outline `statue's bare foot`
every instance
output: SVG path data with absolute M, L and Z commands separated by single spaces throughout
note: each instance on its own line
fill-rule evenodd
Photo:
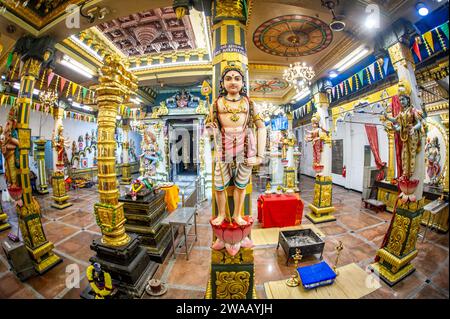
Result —
M 212 224 L 217 226 L 220 225 L 221 225 L 225 218 L 225 214 L 219 214 L 215 219 L 211 221 Z
M 247 225 L 247 222 L 240 216 L 236 216 L 238 217 L 233 217 L 233 219 L 238 225 L 243 226 Z

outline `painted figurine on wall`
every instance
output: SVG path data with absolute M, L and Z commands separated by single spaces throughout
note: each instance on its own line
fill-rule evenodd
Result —
M 312 142 L 313 152 L 313 168 L 318 174 L 323 170 L 324 166 L 321 162 L 321 157 L 323 150 L 323 146 L 325 139 L 327 136 L 326 132 L 322 132 L 320 125 L 320 115 L 316 112 L 312 117 L 311 121 L 312 125 L 312 130 L 306 130 L 307 132 L 305 139 L 306 142 Z
M 441 170 L 440 159 L 441 161 L 440 148 L 439 141 L 437 136 L 432 137 L 434 138 L 429 138 L 426 145 L 425 150 L 425 158 L 427 166 L 427 174 L 430 180 L 429 185 L 439 185 L 441 178 L 440 174 Z
M 63 134 L 63 127 L 61 124 L 56 127 L 56 132 L 53 132 L 52 137 L 52 146 L 55 150 L 57 153 L 56 169 L 61 170 L 69 163 L 65 147 L 66 147 L 65 142 L 65 140 Z
M 86 132 L 85 137 L 86 148 L 87 146 L 88 148 L 91 144 L 91 138 L 88 132 Z
M 18 147 L 19 145 L 17 129 L 16 109 L 13 105 L 8 115 L 8 119 L 4 128 L 0 126 L 0 143 L 1 151 L 5 159 L 4 167 L 5 169 L 5 175 L 7 186 L 9 192 L 16 192 L 22 188 L 19 185 L 18 177 L 19 161 L 19 152 Z
M 426 136 L 426 125 L 424 119 L 424 115 L 422 111 L 413 107 L 410 100 L 411 89 L 408 83 L 404 83 L 403 81 L 399 81 L 398 89 L 399 93 L 399 100 L 402 109 L 398 115 L 394 117 L 387 115 L 386 111 L 382 111 L 382 120 L 387 120 L 393 123 L 393 129 L 398 132 L 401 143 L 401 161 L 402 173 L 398 180 L 401 192 L 400 199 L 404 202 L 415 202 L 416 198 L 414 192 L 419 182 L 419 179 L 411 179 L 415 171 L 416 163 L 416 157 L 420 150 L 422 137 Z
M 81 134 L 78 138 L 78 147 L 80 152 L 84 150 L 84 140 L 82 135 Z
M 253 167 L 261 164 L 265 155 L 266 139 L 266 128 L 260 113 L 258 113 L 254 104 L 247 96 L 245 88 L 245 78 L 243 69 L 237 65 L 230 65 L 225 67 L 220 80 L 219 96 L 213 104 L 206 122 L 206 128 L 214 136 L 216 151 L 216 160 L 214 178 L 215 192 L 218 210 L 218 216 L 211 221 L 212 225 L 220 225 L 224 222 L 234 222 L 241 227 L 249 222 L 243 218 L 242 213 L 245 196 L 245 190 L 250 179 Z M 233 195 L 234 209 L 232 217 L 227 215 L 227 200 L 226 189 L 233 180 L 235 186 Z M 254 131 L 256 127 L 257 140 L 255 140 Z

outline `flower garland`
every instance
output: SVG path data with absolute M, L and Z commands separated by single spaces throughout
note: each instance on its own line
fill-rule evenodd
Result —
M 104 299 L 104 297 L 110 295 L 112 291 L 112 280 L 110 274 L 106 272 L 102 272 L 104 273 L 104 278 L 105 284 L 103 289 L 100 289 L 95 282 L 93 278 L 94 267 L 95 266 L 91 265 L 87 268 L 86 274 L 90 285 L 96 295 L 95 299 Z

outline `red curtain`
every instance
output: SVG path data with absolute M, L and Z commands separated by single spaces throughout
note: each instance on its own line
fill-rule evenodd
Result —
M 394 135 L 395 150 L 396 160 L 397 173 L 397 177 L 400 177 L 402 174 L 402 163 L 401 156 L 402 146 L 402 142 L 401 140 L 398 132 L 395 132 Z M 398 115 L 401 111 L 402 107 L 400 103 L 399 98 L 397 95 L 392 97 L 391 110 L 392 108 L 392 116 L 394 117 Z
M 383 168 L 386 166 L 386 162 L 382 162 L 380 157 L 379 150 L 378 138 L 377 129 L 375 125 L 371 124 L 365 124 L 365 126 L 366 132 L 371 149 L 374 156 L 376 165 L 377 167 L 380 171 L 377 176 L 375 180 L 379 181 L 384 179 L 384 172 Z

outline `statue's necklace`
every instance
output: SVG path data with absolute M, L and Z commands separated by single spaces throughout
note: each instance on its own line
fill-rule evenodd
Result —
M 232 113 L 231 117 L 230 115 L 230 120 L 234 121 L 232 122 L 237 122 L 240 118 L 240 116 L 236 114 L 245 112 L 245 107 L 242 99 L 240 99 L 240 102 L 237 108 L 230 108 L 230 106 L 227 102 L 227 101 L 226 97 L 223 101 L 224 106 L 227 113 Z
M 224 96 L 224 99 L 231 102 L 236 102 L 242 100 L 242 96 L 238 96 L 240 97 L 237 99 L 233 98 L 229 98 L 226 96 Z

